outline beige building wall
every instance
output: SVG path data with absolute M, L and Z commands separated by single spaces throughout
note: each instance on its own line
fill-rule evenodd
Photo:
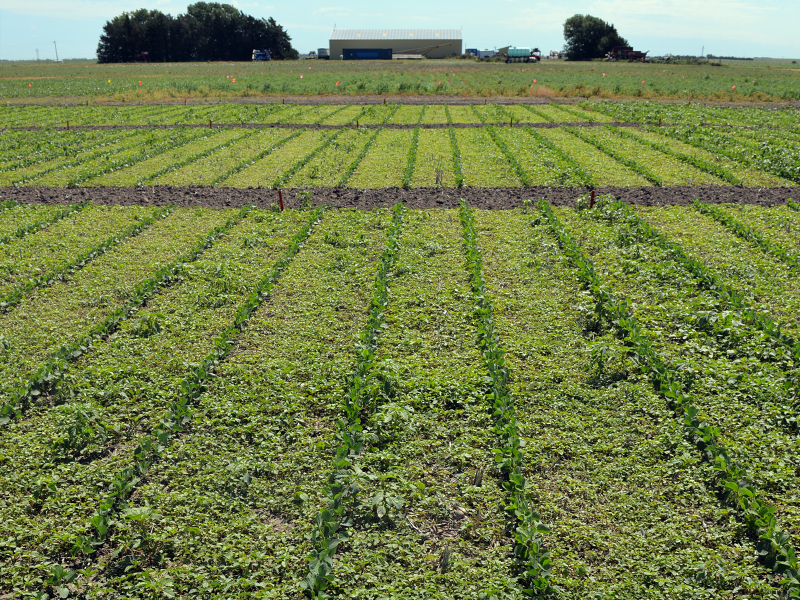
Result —
M 435 39 L 374 39 L 330 40 L 330 60 L 341 60 L 345 48 L 363 49 L 382 48 L 392 48 L 393 54 L 420 54 L 419 49 L 435 46 L 442 46 L 431 50 L 424 55 L 430 58 L 446 58 L 455 54 L 462 55 L 462 39 Z

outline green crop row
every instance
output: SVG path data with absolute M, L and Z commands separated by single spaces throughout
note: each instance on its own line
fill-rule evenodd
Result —
M 800 565 L 788 535 L 778 527 L 774 508 L 764 502 L 748 479 L 748 470 L 746 466 L 732 459 L 720 442 L 720 429 L 704 422 L 674 367 L 661 359 L 653 348 L 652 342 L 633 314 L 628 301 L 618 299 L 600 280 L 592 263 L 560 222 L 546 202 L 540 200 L 539 207 L 564 253 L 577 268 L 581 282 L 588 288 L 596 302 L 595 309 L 597 316 L 610 324 L 624 342 L 629 352 L 637 357 L 640 366 L 683 424 L 686 437 L 714 467 L 714 484 L 726 502 L 739 513 L 748 531 L 758 539 L 756 547 L 757 556 L 779 575 L 789 597 L 800 597 Z
M 105 240 L 90 249 L 83 252 L 70 261 L 54 268 L 42 275 L 29 279 L 23 284 L 0 296 L 0 312 L 6 312 L 19 303 L 28 294 L 34 290 L 45 286 L 56 280 L 63 280 L 72 273 L 82 268 L 90 261 L 118 245 L 122 241 L 138 234 L 158 219 L 162 218 L 172 211 L 168 208 L 156 210 L 151 217 L 147 217 L 132 225 L 124 231 L 120 232 Z
M 494 450 L 496 460 L 506 479 L 504 486 L 509 496 L 505 508 L 513 520 L 514 553 L 526 595 L 545 597 L 554 595 L 555 591 L 550 584 L 552 562 L 541 535 L 550 531 L 534 508 L 528 494 L 530 483 L 522 472 L 523 458 L 515 408 L 515 401 L 509 390 L 509 371 L 505 361 L 505 351 L 500 342 L 494 319 L 492 303 L 488 295 L 483 274 L 481 251 L 478 247 L 473 213 L 467 204 L 462 201 L 460 215 L 462 224 L 466 257 L 475 304 L 474 312 L 478 321 L 479 346 L 491 383 L 487 399 L 491 401 L 494 424 L 494 432 L 499 441 L 499 447 Z
M 721 208 L 695 200 L 694 206 L 702 213 L 711 217 L 716 221 L 724 225 L 736 235 L 741 238 L 754 243 L 766 253 L 788 264 L 796 270 L 800 269 L 800 255 L 791 252 L 779 244 L 773 242 L 752 228 L 738 221 Z
M 333 471 L 329 476 L 324 492 L 327 497 L 327 507 L 322 509 L 317 516 L 311 538 L 314 548 L 309 560 L 308 574 L 300 585 L 314 598 L 325 598 L 324 593 L 332 581 L 333 559 L 340 541 L 347 539 L 347 530 L 352 524 L 352 516 L 347 517 L 348 509 L 352 511 L 360 487 L 358 479 L 357 462 L 365 447 L 362 423 L 367 423 L 376 409 L 379 390 L 382 385 L 380 367 L 375 355 L 379 335 L 384 325 L 384 314 L 388 301 L 389 290 L 387 277 L 396 260 L 399 241 L 402 230 L 403 204 L 397 204 L 394 210 L 392 225 L 386 236 L 386 248 L 381 256 L 376 274 L 373 294 L 369 309 L 369 319 L 359 339 L 356 351 L 356 364 L 341 406 L 344 417 L 339 423 L 341 442 L 336 451 Z
M 69 205 L 44 219 L 19 227 L 12 233 L 4 236 L 0 238 L 0 245 L 8 244 L 17 239 L 23 238 L 30 233 L 42 230 L 59 221 L 89 206 L 90 202 L 86 201 L 78 204 Z
M 319 222 L 324 209 L 318 208 L 310 213 L 308 220 L 294 236 L 285 253 L 262 278 L 250 293 L 247 299 L 238 309 L 231 325 L 215 337 L 212 350 L 203 360 L 200 365 L 192 368 L 190 373 L 180 384 L 181 396 L 169 405 L 169 412 L 162 417 L 159 425 L 149 434 L 140 439 L 133 453 L 133 466 L 124 467 L 115 474 L 110 492 L 100 502 L 94 515 L 90 520 L 90 527 L 95 531 L 90 536 L 80 535 L 76 538 L 73 548 L 75 554 L 92 554 L 104 543 L 114 523 L 114 513 L 121 511 L 136 515 L 137 509 L 129 509 L 128 500 L 135 487 L 147 473 L 154 462 L 160 458 L 169 439 L 174 435 L 182 432 L 191 419 L 192 406 L 205 391 L 208 379 L 214 376 L 219 365 L 229 354 L 235 341 L 256 310 L 268 297 L 283 272 L 301 248 L 313 229 Z
M 618 135 L 639 142 L 680 161 L 684 162 L 698 169 L 716 177 L 728 183 L 739 187 L 743 186 L 743 181 L 724 168 L 714 164 L 698 156 L 693 156 L 679 152 L 671 148 L 666 144 L 652 140 L 643 138 L 623 128 L 614 127 L 610 130 Z
M 74 342 L 64 345 L 57 351 L 21 386 L 11 393 L 11 398 L 0 411 L 0 424 L 8 423 L 12 419 L 20 416 L 34 400 L 45 394 L 62 378 L 68 367 L 68 363 L 89 351 L 93 340 L 107 336 L 118 328 L 121 322 L 127 319 L 154 294 L 176 277 L 183 264 L 193 261 L 204 251 L 212 245 L 217 238 L 225 233 L 247 214 L 249 207 L 245 207 L 238 215 L 230 219 L 224 224 L 215 228 L 200 239 L 188 253 L 159 269 L 151 276 L 135 286 L 125 304 L 108 314 L 103 320 Z M 168 211 L 157 211 L 154 217 L 164 216 Z
M 566 130 L 583 141 L 592 145 L 610 157 L 636 172 L 655 185 L 662 186 L 663 184 L 662 180 L 642 164 L 625 156 L 593 136 L 584 134 L 579 128 L 569 127 L 565 127 Z

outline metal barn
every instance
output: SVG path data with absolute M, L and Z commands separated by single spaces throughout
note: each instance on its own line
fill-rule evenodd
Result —
M 346 56 L 366 56 L 373 54 L 364 50 L 382 50 L 391 49 L 391 55 L 422 55 L 428 58 L 443 58 L 462 54 L 462 34 L 460 29 L 333 29 L 330 38 L 330 60 L 341 60 Z

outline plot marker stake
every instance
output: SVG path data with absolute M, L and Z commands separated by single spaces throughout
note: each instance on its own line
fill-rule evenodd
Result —
M 67 119 L 66 126 L 67 131 L 71 130 L 70 129 L 69 122 Z
M 281 212 L 282 211 L 284 210 L 284 205 L 283 201 L 282 192 L 281 190 L 278 190 L 279 200 Z
M 213 128 L 212 124 L 212 120 L 210 118 L 209 123 L 209 128 L 211 129 Z
M 590 208 L 594 208 L 593 207 L 595 203 L 595 190 L 593 190 L 591 191 L 590 204 Z

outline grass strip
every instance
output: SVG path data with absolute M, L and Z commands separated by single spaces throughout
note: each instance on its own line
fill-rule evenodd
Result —
M 189 375 L 180 382 L 181 396 L 169 405 L 169 411 L 151 433 L 141 439 L 133 454 L 134 465 L 120 469 L 115 475 L 110 492 L 99 502 L 96 512 L 89 522 L 95 532 L 91 538 L 81 535 L 76 538 L 73 548 L 73 554 L 91 554 L 103 545 L 114 522 L 113 515 L 116 510 L 123 511 L 129 509 L 127 500 L 135 487 L 147 473 L 150 467 L 162 454 L 171 435 L 183 432 L 183 427 L 192 420 L 192 406 L 205 391 L 209 380 L 214 377 L 219 365 L 230 353 L 240 333 L 245 329 L 251 316 L 268 297 L 284 271 L 302 247 L 313 229 L 319 222 L 324 211 L 324 207 L 319 207 L 310 213 L 308 220 L 294 236 L 283 256 L 274 264 L 272 268 L 257 284 L 246 300 L 237 311 L 232 324 L 214 338 L 213 348 L 199 366 L 193 367 Z M 240 214 L 240 219 L 250 210 L 247 206 Z
M 747 324 L 759 330 L 791 351 L 796 362 L 800 362 L 800 342 L 782 332 L 779 324 L 768 316 L 753 308 L 744 295 L 727 284 L 701 261 L 691 258 L 680 245 L 670 240 L 633 211 L 629 206 L 619 201 L 600 196 L 595 206 L 599 210 L 607 210 L 611 213 L 619 211 L 626 223 L 637 236 L 649 240 L 659 247 L 667 251 L 669 257 L 693 275 L 701 287 L 710 291 L 724 303 L 738 310 Z
M 276 142 L 274 144 L 258 153 L 256 156 L 248 158 L 217 177 L 208 184 L 210 185 L 216 185 L 225 180 L 235 175 L 256 162 L 264 158 L 290 141 L 306 132 L 308 128 L 302 128 Z
M 453 122 L 449 107 L 450 106 L 445 105 L 445 111 L 448 124 L 450 125 L 448 129 L 453 156 L 453 166 L 455 175 L 456 185 L 457 189 L 463 187 L 464 183 L 464 178 L 462 168 L 461 154 L 458 145 L 455 130 L 452 126 Z
M 530 175 L 528 173 L 522 166 L 508 147 L 506 143 L 498 134 L 494 126 L 487 126 L 485 129 L 498 147 L 503 153 L 507 160 L 514 169 L 515 172 L 520 179 L 524 187 L 530 187 L 531 183 Z
M 89 206 L 90 201 L 84 201 L 80 203 L 69 205 L 48 218 L 37 221 L 28 225 L 22 226 L 12 233 L 0 238 L 0 245 L 9 243 L 16 239 L 22 238 L 32 232 L 38 231 L 47 227 Z
M 353 523 L 352 516 L 347 516 L 348 508 L 354 509 L 357 495 L 361 487 L 359 481 L 360 475 L 355 464 L 365 448 L 367 440 L 363 433 L 362 420 L 368 420 L 376 407 L 376 389 L 380 387 L 380 362 L 376 357 L 379 334 L 385 326 L 385 311 L 388 304 L 389 284 L 389 273 L 396 262 L 405 209 L 402 204 L 396 204 L 393 210 L 393 220 L 386 237 L 386 247 L 380 258 L 367 323 L 359 338 L 356 348 L 356 364 L 341 405 L 344 415 L 338 422 L 340 443 L 336 451 L 333 470 L 330 474 L 324 492 L 327 497 L 327 505 L 317 515 L 311 537 L 314 548 L 309 557 L 308 573 L 300 585 L 313 598 L 326 598 L 325 591 L 333 580 L 333 559 L 339 543 L 349 537 L 347 530 Z
M 587 187 L 597 187 L 595 180 L 587 170 L 577 161 L 553 142 L 539 132 L 534 128 L 527 126 L 524 130 L 533 137 L 540 144 L 544 146 L 571 166 L 573 172 L 577 175 L 577 179 Z
M 758 491 L 747 479 L 747 466 L 732 460 L 719 442 L 720 430 L 705 423 L 699 413 L 699 409 L 692 404 L 692 398 L 684 391 L 680 376 L 675 367 L 664 362 L 653 349 L 653 345 L 631 310 L 629 301 L 619 299 L 601 283 L 592 263 L 555 215 L 547 202 L 540 200 L 538 205 L 565 255 L 578 269 L 579 278 L 595 299 L 595 313 L 610 324 L 658 391 L 666 400 L 669 406 L 683 422 L 686 436 L 713 466 L 715 473 L 714 482 L 723 500 L 738 511 L 749 533 L 758 536 L 756 555 L 772 570 L 783 577 L 780 584 L 785 587 L 789 598 L 800 598 L 800 565 L 788 535 L 778 528 L 774 507 L 763 502 L 758 496 Z
M 337 187 L 344 187 L 348 182 L 371 148 L 374 141 L 383 129 L 383 125 L 398 111 L 400 105 L 398 104 L 393 109 L 384 119 L 380 127 L 378 127 L 361 150 L 359 154 L 348 167 L 337 184 Z
M 702 171 L 719 178 L 734 186 L 741 187 L 744 185 L 743 181 L 722 167 L 713 164 L 701 158 L 681 153 L 670 148 L 665 144 L 658 143 L 654 141 L 642 138 L 622 128 L 610 126 L 606 127 L 612 132 L 618 135 L 646 145 L 669 156 L 688 164 Z
M 57 280 L 63 280 L 72 273 L 79 270 L 93 259 L 103 254 L 125 240 L 138 234 L 158 219 L 163 218 L 172 212 L 170 207 L 155 210 L 153 215 L 131 226 L 124 231 L 114 235 L 92 248 L 82 253 L 70 262 L 55 268 L 41 276 L 30 279 L 24 284 L 14 289 L 8 293 L 0 297 L 0 312 L 7 312 L 22 301 L 24 296 Z
M 179 162 L 168 165 L 161 169 L 139 180 L 136 184 L 137 186 L 144 185 L 148 182 L 158 178 L 159 177 L 177 170 L 206 157 L 218 151 L 255 135 L 259 132 L 257 128 L 234 139 L 225 142 L 189 157 Z
M 547 122 L 554 123 L 555 119 L 549 115 L 535 109 L 531 106 L 526 104 L 522 104 L 523 107 L 532 113 L 536 115 Z
M 252 208 L 246 205 L 236 216 L 232 217 L 224 224 L 213 229 L 200 240 L 188 253 L 159 269 L 150 277 L 135 286 L 127 303 L 113 311 L 81 338 L 53 353 L 48 361 L 41 365 L 25 384 L 14 391 L 9 402 L 5 403 L 0 411 L 0 425 L 4 425 L 23 414 L 32 401 L 51 390 L 61 379 L 68 369 L 68 363 L 76 359 L 89 351 L 93 340 L 106 337 L 112 333 L 154 294 L 162 287 L 175 280 L 180 272 L 183 264 L 194 261 L 199 255 L 213 244 L 217 238 L 224 234 L 244 218 Z
M 16 200 L 11 199 L 7 200 L 0 201 L 0 213 L 12 208 L 20 204 Z
M 514 520 L 514 554 L 518 562 L 519 574 L 524 583 L 526 595 L 544 597 L 553 595 L 556 591 L 550 584 L 552 562 L 541 535 L 550 531 L 549 527 L 542 522 L 541 517 L 533 508 L 526 492 L 531 485 L 522 472 L 523 457 L 515 410 L 515 403 L 508 386 L 510 373 L 505 360 L 505 351 L 500 342 L 493 314 L 493 307 L 487 291 L 483 271 L 481 251 L 478 246 L 473 213 L 467 203 L 462 200 L 460 214 L 462 225 L 466 258 L 475 305 L 474 312 L 478 320 L 479 347 L 489 374 L 491 388 L 487 398 L 492 402 L 495 435 L 499 438 L 500 447 L 493 450 L 501 471 L 507 478 L 504 486 L 509 495 L 505 508 L 507 512 Z
M 679 374 L 673 365 L 665 363 L 656 353 L 643 328 L 638 323 L 627 300 L 617 298 L 612 291 L 602 284 L 592 263 L 557 218 L 547 202 L 540 200 L 538 205 L 565 255 L 577 267 L 582 284 L 589 290 L 595 300 L 595 313 L 610 324 L 660 394 L 683 423 L 686 436 L 712 465 L 715 472 L 714 482 L 722 499 L 739 513 L 748 531 L 758 537 L 756 551 L 758 558 L 777 574 L 784 576 L 779 585 L 785 586 L 788 598 L 800 598 L 800 565 L 788 535 L 779 529 L 775 516 L 775 507 L 768 505 L 759 498 L 758 490 L 748 481 L 747 466 L 732 460 L 719 442 L 720 430 L 705 423 L 684 387 Z
M 593 146 L 610 157 L 636 172 L 655 185 L 659 186 L 663 186 L 663 181 L 657 176 L 638 162 L 623 156 L 604 143 L 592 136 L 586 135 L 579 130 L 579 128 L 564 126 L 563 129 L 585 142 Z
M 416 163 L 420 132 L 420 123 L 422 123 L 428 105 L 426 103 L 422 108 L 417 122 L 417 126 L 414 131 L 411 146 L 409 150 L 408 158 L 403 177 L 402 187 L 407 190 L 411 188 L 411 183 L 413 179 L 414 170 Z
M 694 207 L 702 214 L 709 216 L 719 223 L 723 225 L 737 236 L 745 240 L 756 244 L 761 250 L 796 269 L 800 269 L 800 255 L 792 253 L 781 245 L 770 240 L 762 235 L 757 231 L 735 219 L 733 216 L 716 206 L 694 200 Z

